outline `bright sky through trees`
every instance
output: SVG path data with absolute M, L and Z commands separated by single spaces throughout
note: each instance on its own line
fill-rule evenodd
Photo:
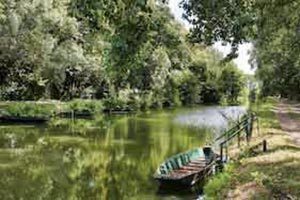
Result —
M 241 45 L 239 48 L 239 56 L 234 61 L 243 72 L 247 74 L 254 74 L 254 70 L 252 70 L 250 65 L 248 62 L 248 61 L 250 57 L 248 53 L 252 46 L 250 43 L 248 43 Z M 179 2 L 180 4 L 181 0 L 169 0 L 169 6 L 176 19 L 182 23 L 187 27 L 191 26 L 190 25 L 188 22 L 182 19 L 182 15 L 184 11 L 179 6 Z M 213 46 L 217 49 L 225 55 L 227 55 L 229 52 L 230 54 L 230 47 L 229 45 L 225 46 L 222 46 L 221 42 L 218 43 Z

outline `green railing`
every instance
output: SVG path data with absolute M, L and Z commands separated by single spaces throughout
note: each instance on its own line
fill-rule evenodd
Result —
M 223 151 L 225 147 L 226 153 L 226 159 L 227 161 L 228 149 L 228 145 L 230 141 L 237 137 L 238 141 L 238 146 L 240 147 L 241 136 L 245 136 L 248 144 L 252 136 L 253 129 L 253 125 L 257 118 L 255 114 L 256 113 L 249 113 L 245 115 L 235 124 L 235 125 L 220 136 L 219 137 L 215 139 L 215 143 L 219 144 L 220 148 L 220 157 L 222 162 L 223 160 L 224 153 Z

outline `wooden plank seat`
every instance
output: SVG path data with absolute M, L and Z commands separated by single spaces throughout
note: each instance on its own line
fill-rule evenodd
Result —
M 190 162 L 189 161 L 188 165 L 205 165 L 208 163 L 204 161 L 202 162 L 192 162 L 194 161 Z
M 199 159 L 195 160 L 190 161 L 192 162 L 206 162 L 206 160 L 204 159 Z
M 198 163 L 197 165 L 193 164 L 189 164 L 189 165 L 186 166 L 189 167 L 200 168 L 204 168 L 207 166 L 205 164 L 199 165 Z
M 192 165 L 194 166 L 186 165 L 188 166 L 183 166 L 179 169 L 174 170 L 171 174 L 172 175 L 183 174 L 187 175 L 185 174 L 189 174 L 202 171 L 205 167 L 207 165 Z
M 179 170 L 174 170 L 171 174 L 170 172 L 170 177 L 173 178 L 178 178 L 187 176 L 191 174 L 197 173 L 199 170 L 197 171 L 193 171 Z
M 192 160 L 194 161 L 190 161 L 190 163 L 206 163 L 208 161 L 204 160 Z
M 199 171 L 197 170 L 204 168 L 202 167 L 195 167 L 189 166 L 185 166 L 181 168 L 181 169 L 193 171 Z
M 194 165 L 198 166 L 202 166 L 205 165 L 203 166 L 207 165 L 207 162 L 191 162 L 186 165 L 189 165 L 194 166 Z
M 186 169 L 183 168 L 175 170 L 174 171 L 170 173 L 170 178 L 175 178 L 173 179 L 180 178 L 196 173 L 199 173 L 204 170 L 203 166 L 202 168 L 198 168 Z

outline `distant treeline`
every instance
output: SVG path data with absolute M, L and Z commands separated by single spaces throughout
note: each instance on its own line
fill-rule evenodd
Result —
M 237 104 L 244 86 L 244 79 L 242 74 L 232 62 L 222 64 L 220 55 L 213 50 L 204 46 L 190 44 L 186 38 L 187 32 L 180 24 L 176 22 L 165 4 L 159 1 L 121 0 L 112 1 L 102 0 L 10 0 L 0 0 L 0 100 L 30 100 L 49 99 L 70 100 L 76 98 L 92 98 L 106 101 L 110 107 L 128 105 L 141 108 L 188 105 L 207 103 L 218 103 Z

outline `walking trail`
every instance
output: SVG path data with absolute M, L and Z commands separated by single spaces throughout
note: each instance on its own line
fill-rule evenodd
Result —
M 284 100 L 280 102 L 278 106 L 277 113 L 281 127 L 285 132 L 291 136 L 294 141 L 296 145 L 300 146 L 300 103 L 292 103 Z

